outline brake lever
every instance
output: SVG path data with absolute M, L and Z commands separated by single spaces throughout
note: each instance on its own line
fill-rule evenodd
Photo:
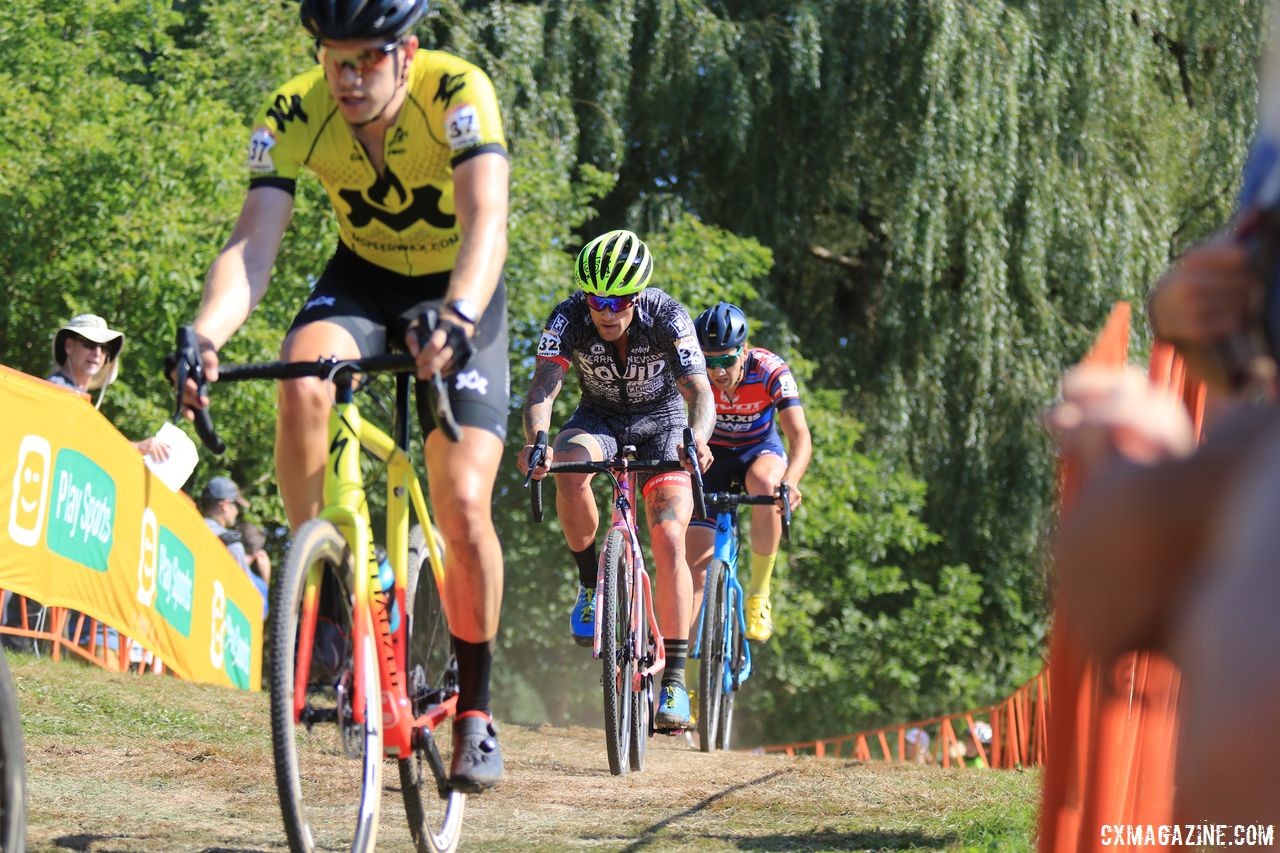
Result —
M 530 457 L 529 469 L 524 482 L 525 487 L 529 487 L 531 481 L 533 469 L 542 464 L 545 458 L 547 435 L 545 430 L 539 430 L 535 438 L 534 449 Z M 544 480 L 532 480 L 532 488 L 530 494 L 530 509 L 532 520 L 537 523 L 541 522 L 544 518 L 542 485 Z
M 533 470 L 541 465 L 545 459 L 547 434 L 545 430 L 540 430 L 536 435 L 532 450 L 530 454 L 528 470 L 525 478 L 523 484 L 525 488 L 529 487 L 532 480 Z
M 782 531 L 783 539 L 789 542 L 792 513 L 789 498 L 790 488 L 789 484 L 784 481 L 779 484 L 777 491 L 782 517 Z
M 694 510 L 698 518 L 703 519 L 709 518 L 705 501 L 702 473 L 700 466 L 696 443 L 693 436 L 691 428 L 685 426 L 682 437 L 686 458 L 689 463 L 694 503 Z
M 182 417 L 186 408 L 183 399 L 186 384 L 189 379 L 195 382 L 197 396 L 203 396 L 208 386 L 200 353 L 198 340 L 191 326 L 180 326 L 177 331 L 175 343 L 176 356 L 175 373 L 176 402 L 172 418 L 175 423 Z M 213 453 L 219 455 L 225 452 L 226 446 L 215 430 L 210 412 L 207 408 L 190 407 L 194 416 L 194 427 L 203 444 Z
M 436 424 L 451 442 L 458 442 L 461 437 L 461 429 L 455 420 L 443 374 L 437 371 L 428 382 L 427 387 L 430 405 Z M 423 348 L 439 325 L 440 315 L 436 308 L 428 308 L 420 314 L 416 330 L 418 345 Z

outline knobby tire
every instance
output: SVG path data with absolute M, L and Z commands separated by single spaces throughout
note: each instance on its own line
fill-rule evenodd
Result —
M 416 717 L 457 692 L 457 666 L 440 593 L 431 566 L 422 529 L 416 524 L 409 533 L 407 609 L 410 613 L 407 684 L 412 711 Z M 453 853 L 460 840 L 466 800 L 465 794 L 449 790 L 441 797 L 442 782 L 447 782 L 447 766 L 438 750 L 433 756 L 425 740 L 415 745 L 412 756 L 397 761 L 404 803 L 411 836 L 417 853 Z M 433 529 L 439 560 L 443 562 L 443 538 Z M 437 744 L 443 739 L 438 736 L 447 730 L 442 726 L 432 737 Z M 433 760 L 441 763 L 433 769 Z
M 648 739 L 653 735 L 651 725 L 653 710 L 653 676 L 647 676 L 642 679 L 641 689 L 630 691 L 631 714 L 630 721 L 631 727 L 629 757 L 631 770 L 638 772 L 644 771 Z M 633 595 L 638 601 L 635 608 L 639 615 L 639 624 L 636 632 L 634 648 L 639 649 L 639 659 L 632 665 L 633 672 L 650 666 L 656 658 L 656 652 L 647 617 L 650 609 L 643 586 L 633 583 Z
M 727 681 L 722 690 L 716 748 L 725 751 L 730 750 L 735 697 L 740 685 L 741 666 L 744 659 L 744 647 L 745 639 L 739 618 L 742 613 L 741 589 L 725 582 L 722 587 L 725 603 L 722 608 L 725 618 L 726 643 L 725 647 L 728 657 L 725 663 L 723 681 Z
M 25 842 L 26 812 L 25 753 L 17 699 L 5 656 L 0 652 L 0 851 L 23 851 Z
M 610 770 L 613 775 L 622 775 L 629 771 L 632 704 L 630 694 L 635 661 L 626 643 L 630 629 L 629 584 L 624 538 L 619 530 L 611 530 L 607 536 L 602 558 L 605 567 L 602 587 L 597 594 L 597 618 L 601 620 L 601 643 L 602 685 L 606 742 Z
M 715 749 L 718 741 L 724 684 L 726 607 L 725 594 L 726 567 L 721 560 L 712 560 L 707 567 L 703 605 L 703 618 L 700 644 L 698 732 L 700 751 L 709 752 Z
M 353 647 L 353 599 L 356 581 L 350 553 L 342 535 L 330 522 L 314 519 L 302 525 L 295 537 L 271 598 L 271 610 L 275 616 L 268 641 L 273 663 L 269 679 L 273 755 L 277 787 L 290 850 L 341 849 L 369 851 L 376 841 L 381 794 L 382 755 L 381 694 L 374 644 L 371 635 L 358 652 Z M 306 578 L 313 569 L 321 575 L 316 634 L 318 658 L 300 662 L 297 653 Z M 362 654 L 366 703 L 363 725 L 355 725 L 353 701 L 354 654 Z M 294 721 L 295 670 L 304 665 L 308 671 L 305 720 Z

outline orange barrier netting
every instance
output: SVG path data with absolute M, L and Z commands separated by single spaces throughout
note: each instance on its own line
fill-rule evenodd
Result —
M 46 653 L 56 662 L 69 655 L 112 671 L 124 671 L 164 673 L 163 662 L 124 635 L 81 613 L 62 607 L 41 608 L 36 601 L 14 594 L 12 609 L 18 615 L 14 624 L 0 624 L 0 635 L 27 639 L 30 650 L 38 654 Z M 80 643 L 72 642 L 72 637 L 84 637 Z
M 1129 653 L 1108 665 L 1087 658 L 1063 621 L 1055 618 L 1047 668 L 994 706 L 830 738 L 764 747 L 762 751 L 894 761 L 888 738 L 896 740 L 896 760 L 904 760 L 907 730 L 933 728 L 942 766 L 949 767 L 956 740 L 954 721 L 963 720 L 971 733 L 976 719 L 986 718 L 992 729 L 990 755 L 974 740 L 981 762 L 995 768 L 1045 765 L 1045 777 L 1039 828 L 1039 848 L 1043 851 L 1090 851 L 1103 849 L 1102 827 L 1107 824 L 1158 825 L 1172 822 L 1174 757 L 1180 675 L 1170 660 L 1155 652 Z M 1205 386 L 1188 376 L 1184 362 L 1166 342 L 1153 343 L 1148 373 L 1151 382 L 1180 396 L 1191 415 L 1197 440 L 1201 436 L 1206 402 Z M 1127 361 L 1131 313 L 1128 303 L 1117 303 L 1083 363 L 1119 367 Z M 1061 512 L 1069 512 L 1080 476 L 1071 459 L 1064 459 L 1059 478 Z M 1050 684 L 1058 694 L 1050 714 Z
M 1173 818 L 1173 780 L 1180 673 L 1165 656 L 1152 652 L 1128 653 L 1109 664 L 1087 658 L 1062 620 L 1055 620 L 1050 652 L 1050 672 L 1061 698 L 1055 710 L 1041 811 L 1039 847 L 1043 851 L 1091 851 L 1104 849 L 1102 827 L 1108 824 L 1168 825 Z M 1167 342 L 1155 341 L 1147 373 L 1153 384 L 1170 389 L 1181 398 L 1191 414 L 1197 440 L 1202 431 L 1206 392 L 1202 384 L 1188 377 L 1185 365 Z M 1129 327 L 1129 306 L 1119 303 L 1085 362 L 1119 367 L 1126 362 Z M 1063 460 L 1061 510 L 1069 512 L 1079 478 L 1070 460 Z
M 1042 765 L 1047 754 L 1048 732 L 1049 675 L 1045 669 L 1000 702 L 988 707 L 892 725 L 851 734 L 809 741 L 765 746 L 760 751 L 791 755 L 810 754 L 820 757 L 848 757 L 856 760 L 906 761 L 907 731 L 918 728 L 929 735 L 936 762 L 945 768 L 966 765 L 951 758 L 958 741 L 955 722 L 963 722 L 968 731 L 974 731 L 976 721 L 984 721 L 991 726 L 992 734 L 989 748 L 977 741 L 971 741 L 983 766 L 1004 769 Z

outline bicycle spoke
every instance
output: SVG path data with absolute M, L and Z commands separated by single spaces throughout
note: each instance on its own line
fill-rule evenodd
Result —
M 714 751 L 720 733 L 722 701 L 725 689 L 725 636 L 726 614 L 728 602 L 725 597 L 726 567 L 721 560 L 713 560 L 708 564 L 705 584 L 703 628 L 700 640 L 701 656 L 699 671 L 699 731 L 700 749 L 705 752 Z
M 341 534 L 329 523 L 316 520 L 303 525 L 294 540 L 272 600 L 273 624 L 270 637 L 273 666 L 270 679 L 273 754 L 285 831 L 292 849 L 369 849 L 375 839 L 381 788 L 381 715 L 376 663 L 371 641 L 354 648 L 353 577 L 350 557 Z M 355 654 L 363 655 L 365 721 L 357 724 L 354 700 Z M 298 669 L 306 673 L 302 697 L 297 696 Z M 310 660 L 301 660 L 296 652 L 311 649 Z M 311 626 L 311 636 L 301 634 L 302 626 Z
M 653 708 L 652 676 L 644 676 L 640 688 L 629 693 L 631 709 L 629 762 L 631 770 L 639 772 L 644 769 L 648 739 L 651 735 L 650 727 Z M 643 585 L 634 585 L 633 595 L 638 601 L 633 606 L 640 614 L 633 647 L 641 650 L 640 658 L 634 663 L 633 671 L 638 671 L 648 667 L 654 660 L 653 642 L 647 619 L 648 603 Z
M 414 716 L 419 716 L 457 694 L 457 667 L 444 610 L 428 557 L 422 530 L 416 525 L 409 534 L 409 611 L 408 692 Z M 415 745 L 412 756 L 397 762 L 408 824 L 415 848 L 420 853 L 451 853 L 460 840 L 465 802 L 465 794 L 447 790 L 447 764 L 438 747 L 451 735 L 450 726 L 443 726 L 434 733 L 426 732 Z M 444 542 L 436 532 L 436 543 Z M 436 555 L 441 562 L 444 554 Z
M 740 677 L 745 641 L 739 621 L 742 605 L 739 588 L 731 584 L 725 584 L 724 591 L 726 602 L 722 610 L 725 615 L 725 647 L 726 655 L 723 668 L 725 681 L 721 698 L 716 748 L 729 751 L 731 743 L 734 701 L 740 684 Z
M 610 771 L 617 776 L 629 771 L 632 702 L 630 692 L 634 661 L 626 642 L 629 630 L 628 580 L 623 537 L 619 531 L 611 530 L 606 540 L 602 558 L 605 562 L 604 582 L 597 599 L 597 618 L 602 619 L 601 634 L 602 687 L 604 702 L 606 741 Z

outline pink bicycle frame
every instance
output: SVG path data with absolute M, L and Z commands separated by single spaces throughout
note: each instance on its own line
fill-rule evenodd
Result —
M 664 670 L 666 662 L 663 638 L 658 626 L 653 606 L 653 596 L 650 578 L 644 563 L 642 550 L 636 531 L 636 512 L 634 499 L 637 473 L 624 469 L 617 478 L 610 529 L 621 531 L 627 544 L 627 571 L 631 574 L 631 589 L 643 589 L 645 606 L 642 610 L 639 596 L 632 594 L 630 602 L 630 636 L 635 660 L 642 660 L 645 650 L 638 647 L 639 629 L 642 620 L 647 620 L 655 646 L 654 662 L 649 666 L 635 673 L 631 690 L 640 691 L 644 676 L 656 676 Z M 594 622 L 593 657 L 598 660 L 601 655 L 601 620 L 597 617 Z M 604 565 L 602 561 L 598 569 L 597 590 L 602 589 L 604 584 Z

